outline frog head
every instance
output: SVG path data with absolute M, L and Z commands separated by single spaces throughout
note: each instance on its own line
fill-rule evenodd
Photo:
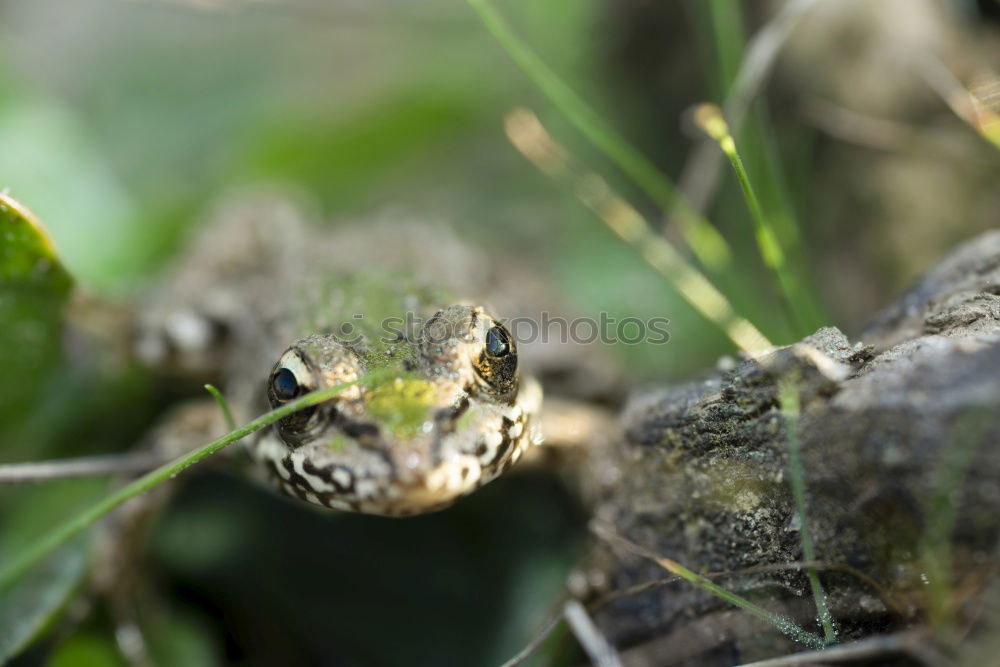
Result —
M 419 334 L 411 339 L 346 341 L 332 334 L 315 334 L 294 342 L 275 363 L 267 382 L 268 400 L 274 409 L 307 392 L 337 385 L 351 384 L 328 402 L 297 412 L 277 422 L 271 432 L 252 446 L 255 455 L 284 492 L 315 504 L 338 509 L 393 516 L 416 514 L 440 509 L 496 477 L 518 459 L 530 441 L 528 421 L 540 401 L 540 390 L 532 380 L 521 383 L 515 342 L 505 327 L 480 307 L 456 305 L 438 311 L 421 328 Z

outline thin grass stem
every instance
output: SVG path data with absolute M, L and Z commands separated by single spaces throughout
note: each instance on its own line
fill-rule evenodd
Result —
M 699 271 L 680 254 L 668 241 L 658 234 L 638 211 L 613 191 L 602 177 L 579 166 L 566 149 L 555 142 L 535 115 L 526 109 L 517 109 L 508 114 L 505 120 L 505 131 L 512 144 L 543 172 L 568 187 L 581 202 L 589 208 L 648 265 L 669 281 L 682 297 L 698 312 L 721 329 L 738 348 L 752 355 L 773 346 L 749 320 L 738 314 L 728 299 Z
M 822 0 L 790 0 L 781 7 L 772 20 L 759 30 L 746 45 L 739 68 L 725 96 L 724 109 L 725 115 L 736 128 L 741 127 L 754 99 L 759 93 L 770 75 L 782 47 L 802 18 Z M 721 158 L 712 141 L 707 139 L 698 143 L 683 170 L 679 182 L 680 188 L 698 211 L 706 211 L 717 186 Z M 716 40 L 728 38 L 717 34 Z
M 800 525 L 800 537 L 804 561 L 810 562 L 815 561 L 815 556 L 808 519 L 805 489 L 805 473 L 801 458 L 798 436 L 798 420 L 800 412 L 800 401 L 797 389 L 790 382 L 782 381 L 779 385 L 779 401 L 785 425 L 789 457 L 788 467 L 794 502 Z M 833 643 L 837 640 L 832 617 L 828 607 L 826 594 L 815 567 L 807 567 L 806 572 L 812 591 L 819 619 L 824 631 L 824 639 L 827 644 Z
M 731 269 L 732 253 L 726 241 L 712 225 L 694 209 L 671 181 L 648 159 L 613 129 L 534 52 L 514 33 L 509 24 L 488 0 L 467 0 L 487 29 L 516 64 L 581 133 L 610 159 L 663 210 L 671 212 L 683 237 L 701 263 L 712 271 L 723 272 Z
M 7 587 L 34 565 L 69 541 L 99 519 L 127 501 L 180 473 L 184 470 L 233 443 L 298 410 L 327 401 L 352 385 L 371 380 L 393 372 L 388 369 L 371 373 L 354 382 L 335 386 L 312 392 L 263 415 L 243 426 L 148 473 L 106 496 L 51 530 L 7 562 L 0 572 L 0 589 Z
M 236 430 L 237 426 L 233 417 L 227 401 L 220 391 L 213 385 L 209 384 L 205 384 L 204 387 L 213 397 L 219 406 L 228 427 L 231 431 Z
M 807 631 L 790 619 L 779 614 L 767 610 L 746 599 L 719 586 L 707 578 L 690 570 L 674 560 L 657 555 L 615 533 L 611 528 L 594 523 L 590 529 L 600 538 L 612 544 L 616 544 L 628 551 L 654 562 L 661 567 L 707 592 L 739 608 L 743 609 L 769 623 L 781 632 L 802 644 L 816 650 L 823 649 L 826 645 L 823 639 Z
M 755 235 L 762 259 L 775 278 L 786 304 L 792 315 L 797 328 L 801 330 L 808 328 L 811 318 L 809 305 L 789 264 L 774 229 L 764 212 L 753 188 L 735 143 L 720 109 L 714 104 L 703 104 L 698 107 L 695 114 L 695 120 L 708 136 L 717 142 L 720 148 L 730 161 L 739 182 L 754 223 Z

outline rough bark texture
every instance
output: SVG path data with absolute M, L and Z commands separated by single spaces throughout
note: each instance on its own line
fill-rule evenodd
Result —
M 861 342 L 852 343 L 836 329 L 823 329 L 793 346 L 696 383 L 646 393 L 631 400 L 625 412 L 625 441 L 614 451 L 593 461 L 598 499 L 595 521 L 635 544 L 703 573 L 734 573 L 715 579 L 719 584 L 821 635 L 809 582 L 801 568 L 738 573 L 746 568 L 802 562 L 801 522 L 793 503 L 788 462 L 788 430 L 777 400 L 779 382 L 794 383 L 802 402 L 796 422 L 807 486 L 807 519 L 820 569 L 839 640 L 845 642 L 917 626 L 964 631 L 966 644 L 974 643 L 994 619 L 975 610 L 996 569 L 1000 513 L 1000 232 L 991 232 L 963 245 L 927 275 L 926 279 L 878 317 Z M 804 649 L 772 626 L 685 582 L 674 582 L 622 598 L 594 612 L 600 626 L 630 664 L 730 665 Z M 599 549 L 612 592 L 670 575 L 650 560 L 630 554 L 612 541 Z M 912 652 L 868 656 L 871 664 L 921 664 Z

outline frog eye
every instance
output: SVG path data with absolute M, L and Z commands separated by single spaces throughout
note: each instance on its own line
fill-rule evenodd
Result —
M 272 408 L 276 408 L 289 401 L 310 391 L 313 384 L 312 379 L 313 375 L 307 362 L 297 351 L 289 349 L 274 366 L 267 382 L 267 395 Z
M 502 400 L 510 400 L 516 394 L 518 383 L 518 371 L 516 347 L 510 333 L 501 324 L 494 324 L 486 333 L 481 353 L 474 359 L 474 367 L 484 389 L 489 393 Z
M 294 372 L 287 368 L 280 368 L 272 375 L 270 386 L 272 395 L 280 401 L 287 401 L 292 399 L 299 395 L 301 388 L 295 376 Z
M 273 369 L 267 384 L 267 396 L 272 409 L 279 407 L 311 390 L 313 376 L 305 359 L 297 351 L 289 349 L 281 358 Z M 291 446 L 288 438 L 302 432 L 308 428 L 317 409 L 315 405 L 284 417 L 277 424 L 277 431 L 282 440 Z
M 486 353 L 490 356 L 496 358 L 501 358 L 506 356 L 511 353 L 510 337 L 508 332 L 502 327 L 498 325 L 493 327 L 487 332 L 485 345 Z

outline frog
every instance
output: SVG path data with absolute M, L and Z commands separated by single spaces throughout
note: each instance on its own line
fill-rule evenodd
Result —
M 518 340 L 505 323 L 537 313 L 546 307 L 525 305 L 525 294 L 539 304 L 552 302 L 548 290 L 516 263 L 473 250 L 443 226 L 393 213 L 360 224 L 326 228 L 308 219 L 308 207 L 283 193 L 262 190 L 235 195 L 210 214 L 180 261 L 145 300 L 136 316 L 134 346 L 141 361 L 168 374 L 219 382 L 238 422 L 281 406 L 309 392 L 338 385 L 344 389 L 332 400 L 287 416 L 245 443 L 252 476 L 286 495 L 328 509 L 401 518 L 440 510 L 502 475 L 542 441 L 542 386 L 530 365 L 566 379 L 566 371 L 550 372 L 569 358 L 562 346 Z M 600 389 L 609 364 L 591 351 L 568 383 Z M 566 404 L 555 401 L 556 423 L 566 423 Z
M 523 264 L 491 247 L 474 248 L 445 225 L 395 211 L 329 227 L 302 198 L 279 189 L 256 189 L 224 197 L 197 222 L 175 261 L 146 289 L 127 319 L 127 336 L 116 331 L 108 340 L 128 339 L 131 357 L 149 368 L 171 395 L 189 397 L 164 412 L 133 453 L 121 455 L 119 474 L 139 474 L 133 463 L 154 467 L 230 430 L 223 412 L 200 388 L 205 382 L 219 386 L 237 424 L 317 389 L 337 386 L 341 391 L 334 399 L 288 416 L 198 465 L 238 466 L 301 510 L 328 513 L 334 522 L 342 512 L 400 519 L 441 511 L 535 457 L 558 467 L 561 455 L 539 454 L 569 443 L 575 450 L 582 438 L 609 437 L 599 428 L 612 424 L 609 411 L 595 407 L 617 394 L 617 379 L 599 347 L 518 336 L 517 320 L 559 313 L 559 296 Z M 166 482 L 119 508 L 102 526 L 95 542 L 90 592 L 107 600 L 121 652 L 136 665 L 150 662 L 135 602 L 145 566 L 140 554 L 156 515 L 180 484 Z
M 334 334 L 313 334 L 294 342 L 275 363 L 266 385 L 271 408 L 278 408 L 308 391 L 356 382 L 367 372 L 391 370 L 412 374 L 411 378 L 394 373 L 379 382 L 352 385 L 332 400 L 280 420 L 274 429 L 251 445 L 252 455 L 284 492 L 311 503 L 336 509 L 391 516 L 406 516 L 443 508 L 505 472 L 541 436 L 531 424 L 540 406 L 541 391 L 535 379 L 519 377 L 515 342 L 507 329 L 480 306 L 455 304 L 439 310 L 424 324 L 416 341 L 397 339 L 390 350 L 373 350 L 367 340 L 351 345 Z

